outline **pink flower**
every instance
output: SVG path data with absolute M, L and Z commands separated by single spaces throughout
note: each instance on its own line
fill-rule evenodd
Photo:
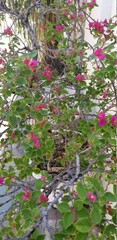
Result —
M 33 110 L 39 111 L 45 108 L 46 108 L 46 104 L 45 103 L 41 103 L 33 108 L 35 109 Z
M 40 63 L 36 60 L 34 59 L 30 61 L 29 65 L 32 69 L 32 67 L 35 67 Z
M 41 73 L 43 74 L 42 75 L 46 77 L 49 81 L 51 80 L 53 75 L 54 75 L 54 70 L 51 70 L 49 66 L 46 66 L 46 71 Z
M 24 60 L 24 64 L 29 65 L 30 61 L 30 59 L 26 58 Z
M 60 25 L 57 25 L 56 28 L 56 30 L 60 32 L 64 30 L 64 26 Z
M 59 114 L 57 113 L 59 112 L 57 108 L 53 108 L 52 112 L 55 114 Z
M 41 29 L 44 30 L 47 28 L 43 25 L 41 25 Z
M 93 8 L 94 6 L 95 5 L 91 2 L 87 4 L 89 5 L 88 6 L 89 8 Z
M 108 93 L 106 92 L 105 92 L 102 97 L 103 97 L 103 99 L 107 98 L 108 97 Z
M 76 196 L 79 194 L 75 191 L 73 191 L 73 195 Z
M 107 121 L 105 117 L 105 113 L 104 112 L 100 112 L 98 115 L 98 124 L 101 128 L 102 127 L 106 124 L 107 124 Z
M 57 87 L 55 89 L 56 93 L 57 92 L 61 91 L 61 88 Z
M 68 0 L 66 1 L 68 5 L 69 4 L 70 4 L 74 1 L 72 0 Z
M 4 184 L 5 181 L 3 177 L 0 177 L 0 185 Z
M 87 194 L 87 198 L 92 202 L 95 202 L 96 200 L 96 194 L 95 196 L 92 192 L 88 192 Z
M 35 135 L 37 134 L 31 134 L 31 139 L 34 140 L 35 140 L 37 136 Z
M 34 145 L 36 148 L 40 148 L 41 146 L 39 140 L 39 138 L 37 136 L 34 140 Z
M 101 60 L 104 60 L 106 57 L 105 53 L 102 52 L 104 51 L 100 48 L 97 48 L 94 52 L 94 56 L 98 57 L 100 61 Z
M 86 4 L 83 0 L 82 5 L 83 6 Z
M 106 25 L 102 22 L 96 21 L 92 21 L 94 22 L 89 22 L 89 28 L 91 28 L 98 31 L 98 32 L 103 33 L 104 33 L 104 25 Z
M 6 27 L 8 28 L 4 29 L 4 34 L 9 35 L 13 35 L 13 33 L 11 27 Z
M 48 202 L 49 198 L 45 196 L 45 193 L 42 193 L 40 197 L 40 202 Z
M 15 134 L 16 134 L 14 131 L 11 135 L 11 138 L 14 139 L 15 138 Z
M 68 17 L 72 20 L 75 20 L 77 17 L 77 15 L 73 13 Z
M 25 192 L 23 193 L 25 193 L 22 197 L 23 200 L 29 200 L 30 198 L 31 193 L 30 190 L 26 189 L 25 188 Z
M 84 75 L 77 74 L 79 75 L 76 76 L 76 80 L 79 81 L 84 81 L 85 79 Z
M 117 127 L 117 115 L 113 115 L 111 121 L 111 122 L 113 126 Z
M 96 3 L 96 0 L 91 0 L 92 3 Z
M 2 64 L 4 62 L 2 58 L 0 58 L 0 64 Z
M 41 180 L 44 181 L 47 179 L 46 176 L 41 176 Z

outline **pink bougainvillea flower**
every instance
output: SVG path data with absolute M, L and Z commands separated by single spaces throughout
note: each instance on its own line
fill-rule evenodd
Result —
M 35 109 L 33 110 L 39 111 L 46 108 L 46 104 L 45 103 L 41 103 L 33 108 Z
M 98 115 L 98 124 L 101 128 L 102 127 L 106 124 L 107 124 L 107 119 L 106 121 L 105 113 L 104 112 L 100 112 Z
M 61 88 L 57 87 L 55 89 L 56 93 L 57 92 L 61 91 Z
M 11 135 L 11 138 L 14 139 L 16 134 L 14 131 Z
M 80 4 L 82 4 L 83 7 L 86 3 L 84 1 Z
M 37 136 L 35 135 L 37 134 L 31 134 L 31 139 L 34 140 L 35 140 Z
M 29 65 L 30 61 L 30 59 L 26 58 L 24 60 L 24 64 Z
M 67 4 L 72 4 L 73 0 L 67 0 L 67 2 L 66 0 Z
M 39 63 L 39 61 L 34 59 L 32 59 L 29 64 L 30 67 L 37 67 L 37 66 Z
M 25 189 L 25 192 L 23 193 L 25 193 L 22 197 L 23 200 L 29 200 L 30 198 L 31 193 L 29 189 Z
M 102 97 L 104 98 L 102 99 L 106 99 L 108 97 L 108 93 L 106 92 L 105 92 Z
M 98 57 L 100 59 L 98 60 L 102 60 L 106 59 L 106 55 L 101 48 L 97 48 L 94 52 L 94 56 Z
M 40 197 L 40 202 L 48 202 L 49 198 L 45 196 L 45 193 L 42 193 Z
M 76 77 L 76 80 L 79 81 L 84 81 L 85 80 L 85 76 L 83 75 L 78 74 Z
M 92 192 L 88 192 L 87 194 L 87 198 L 92 202 L 95 202 L 96 200 L 96 194 L 95 196 Z
M 9 35 L 13 35 L 13 33 L 11 27 L 6 27 L 8 28 L 4 29 L 4 34 Z
M 0 177 L 0 185 L 4 184 L 5 181 L 3 177 Z
M 41 29 L 44 30 L 47 28 L 43 25 L 41 25 Z
M 47 177 L 42 175 L 41 178 L 42 181 L 44 181 L 48 178 Z
M 41 146 L 40 141 L 39 143 L 39 138 L 37 136 L 34 140 L 34 145 L 36 148 L 40 148 Z
M 111 122 L 113 126 L 117 127 L 117 115 L 113 115 L 111 121 Z
M 52 69 L 48 66 L 46 66 L 45 70 L 47 71 L 42 72 L 42 75 L 46 77 L 49 81 L 51 80 L 53 75 L 54 75 L 54 70 L 50 70 Z
M 64 30 L 64 26 L 62 25 L 57 25 L 56 28 L 56 30 L 60 32 Z
M 0 64 L 2 64 L 4 62 L 2 58 L 0 58 Z
M 52 111 L 54 114 L 58 114 L 58 112 L 59 112 L 57 108 L 53 108 Z
M 98 21 L 89 22 L 89 28 L 91 28 L 98 31 L 98 32 L 103 33 L 104 33 L 105 29 L 104 31 L 104 25 L 106 25 L 102 22 L 100 22 L 97 20 Z
M 89 5 L 88 6 L 89 8 L 93 8 L 94 6 L 95 5 L 91 2 L 87 4 Z
M 72 13 L 69 17 L 69 19 L 74 20 L 78 17 L 77 16 L 75 13 Z

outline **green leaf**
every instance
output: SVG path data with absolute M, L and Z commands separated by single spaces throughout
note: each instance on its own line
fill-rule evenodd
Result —
M 102 185 L 96 178 L 90 177 L 86 177 L 86 180 L 92 184 L 95 189 L 99 192 L 104 193 L 104 190 Z
M 23 209 L 22 212 L 22 214 L 25 220 L 30 219 L 32 219 L 31 213 L 29 209 Z
M 57 206 L 57 207 L 60 212 L 63 213 L 69 212 L 70 210 L 69 204 L 67 202 L 63 202 L 61 203 Z
M 16 85 L 19 86 L 21 86 L 27 84 L 27 81 L 25 77 L 19 76 L 16 81 Z
M 112 234 L 116 234 L 116 226 L 113 224 L 109 224 L 109 225 L 105 227 L 104 232 L 104 234 L 108 236 L 109 235 L 110 236 Z
M 86 197 L 87 193 L 87 191 L 84 185 L 80 182 L 78 182 L 77 185 L 77 191 L 79 198 L 83 199 L 83 201 Z
M 16 199 L 20 201 L 24 201 L 23 200 L 22 198 L 24 194 L 25 193 L 21 192 L 16 195 Z
M 57 232 L 54 236 L 54 240 L 61 240 L 65 239 L 66 234 L 58 233 Z
M 85 217 L 88 218 L 90 217 L 89 212 L 89 210 L 85 208 L 84 208 L 79 211 L 78 212 L 78 217 L 81 218 Z
M 33 208 L 31 211 L 32 216 L 34 216 L 34 217 L 38 215 L 39 215 L 40 212 L 38 208 Z
M 37 50 L 33 51 L 27 55 L 33 58 L 38 54 Z
M 101 214 L 99 210 L 99 206 L 95 205 L 94 205 L 92 209 L 90 214 L 91 220 L 93 224 L 94 225 L 95 225 L 101 222 L 102 216 L 101 218 Z
M 111 192 L 107 192 L 105 193 L 106 199 L 106 200 L 112 202 L 116 202 L 116 198 Z
M 39 179 L 35 182 L 35 187 L 34 185 L 35 189 L 36 190 L 40 190 L 41 189 L 43 185 L 43 181 Z
M 89 232 L 91 228 L 91 224 L 88 218 L 80 218 L 75 224 L 76 229 L 80 232 L 82 233 L 86 233 Z
M 75 206 L 73 207 L 76 207 L 78 211 L 82 210 L 83 206 L 83 203 L 79 200 L 75 200 L 73 205 Z
M 88 234 L 86 233 L 77 233 L 75 237 L 75 240 L 86 240 L 88 236 Z
M 63 216 L 63 220 L 64 228 L 66 229 L 73 224 L 74 220 L 74 218 L 73 213 L 69 212 L 67 213 Z

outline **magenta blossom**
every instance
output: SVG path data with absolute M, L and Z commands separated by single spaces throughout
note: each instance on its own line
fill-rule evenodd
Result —
M 35 140 L 37 136 L 35 135 L 37 134 L 31 134 L 31 139 L 34 140 Z
M 54 70 L 50 70 L 52 69 L 48 66 L 46 66 L 45 70 L 47 71 L 42 72 L 42 75 L 46 77 L 49 81 L 51 80 L 53 75 L 54 75 Z
M 40 202 L 48 202 L 49 198 L 45 196 L 45 193 L 42 193 L 40 197 Z
M 102 127 L 106 124 L 107 124 L 107 119 L 106 121 L 105 113 L 103 111 L 99 113 L 98 116 L 98 124 L 101 128 Z
M 77 74 L 79 75 L 76 76 L 76 80 L 79 81 L 84 81 L 85 79 L 84 75 Z
M 82 5 L 83 6 L 86 4 L 83 0 Z
M 5 181 L 3 177 L 0 177 L 0 185 L 4 184 Z
M 111 121 L 112 125 L 115 127 L 117 127 L 117 115 L 113 115 Z
M 4 29 L 4 34 L 9 35 L 13 35 L 13 33 L 11 27 L 6 27 L 8 28 Z
M 57 25 L 56 28 L 56 30 L 60 32 L 64 30 L 64 26 L 62 25 Z
M 93 8 L 94 6 L 93 2 L 89 2 L 91 3 L 88 3 L 88 6 L 89 8 Z
M 106 25 L 102 22 L 100 22 L 97 20 L 98 21 L 89 22 L 89 28 L 91 28 L 98 31 L 98 32 L 103 33 L 104 33 L 104 25 Z
M 37 136 L 34 141 L 34 145 L 36 148 L 40 148 L 41 146 L 40 141 L 39 143 L 39 138 Z
M 23 200 L 29 200 L 30 198 L 31 193 L 29 189 L 25 189 L 25 192 L 23 193 L 25 193 L 22 197 Z
M 108 97 L 108 93 L 106 92 L 105 92 L 102 97 L 104 98 L 102 99 L 106 99 Z
M 95 202 L 96 200 L 96 194 L 95 196 L 92 192 L 88 192 L 87 194 L 87 198 L 92 202 Z
M 25 57 L 24 62 L 25 65 L 29 65 L 30 61 L 30 59 L 26 58 Z
M 100 48 L 97 48 L 94 52 L 94 56 L 98 57 L 100 61 L 101 60 L 104 60 L 106 57 L 105 53 L 102 52 L 104 51 Z
M 32 59 L 29 64 L 30 67 L 36 67 L 39 63 L 37 60 L 33 59 Z
M 39 111 L 45 108 L 46 108 L 46 104 L 44 103 L 40 103 L 40 104 L 35 106 L 34 109 L 34 110 Z

